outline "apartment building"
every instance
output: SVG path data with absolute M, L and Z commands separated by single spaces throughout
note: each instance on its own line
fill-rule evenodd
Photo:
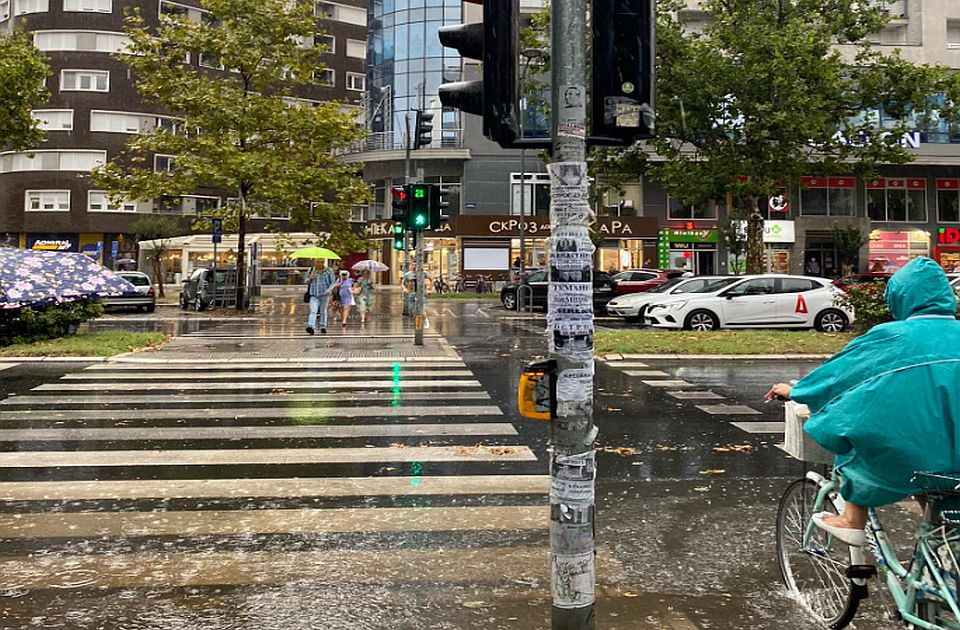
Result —
M 226 201 L 218 191 L 200 190 L 173 203 L 127 201 L 113 206 L 102 191 L 94 189 L 87 174 L 96 166 L 117 156 L 133 134 L 175 123 L 173 117 L 140 100 L 127 66 L 110 55 L 123 50 L 129 40 L 123 32 L 123 17 L 129 10 L 139 10 L 148 23 L 158 24 L 161 15 L 184 15 L 193 20 L 202 20 L 205 13 L 198 0 L 0 0 L 0 30 L 24 29 L 33 32 L 35 45 L 48 56 L 51 74 L 46 83 L 51 99 L 33 112 L 47 136 L 44 143 L 28 152 L 0 154 L 0 238 L 5 245 L 59 251 L 83 251 L 111 267 L 117 259 L 135 258 L 136 244 L 127 231 L 139 214 L 163 213 L 181 217 L 185 233 L 189 232 L 190 218 Z M 318 36 L 327 47 L 323 84 L 305 89 L 297 95 L 310 100 L 336 100 L 351 108 L 359 106 L 365 91 L 366 11 L 362 0 L 317 1 Z M 186 63 L 224 72 L 201 55 L 186 59 Z M 154 168 L 168 169 L 173 156 L 156 155 Z M 262 227 L 268 217 L 251 225 L 253 233 Z M 192 261 L 183 261 L 185 269 L 192 269 Z

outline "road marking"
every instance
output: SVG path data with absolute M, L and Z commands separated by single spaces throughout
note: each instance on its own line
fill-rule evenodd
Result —
M 490 447 L 411 447 L 312 449 L 252 449 L 87 451 L 64 452 L 36 451 L 0 452 L 0 467 L 27 469 L 57 467 L 102 467 L 248 465 L 379 463 L 442 462 L 481 461 L 485 462 L 536 461 L 536 457 L 528 447 L 516 445 Z
M 285 371 L 297 369 L 301 370 L 320 371 L 356 370 L 359 366 L 345 360 L 340 360 L 336 363 L 309 363 L 305 362 L 289 363 L 278 363 L 272 360 L 264 363 L 227 364 L 222 362 L 197 364 L 175 363 L 158 363 L 152 369 L 159 372 L 176 371 L 194 371 L 235 373 L 239 371 L 256 371 L 275 370 L 282 374 Z M 398 365 L 404 370 L 415 371 L 422 368 L 430 369 L 439 368 L 467 368 L 463 361 L 414 362 L 398 360 L 370 359 L 364 362 L 363 369 L 391 369 Z M 100 372 L 121 373 L 130 373 L 129 364 L 109 362 L 105 364 L 95 364 L 84 369 L 82 373 Z
M 1 371 L 15 367 L 19 364 L 15 363 L 8 363 L 6 364 L 0 364 L 0 371 Z
M 721 400 L 725 398 L 711 391 L 670 391 L 666 393 L 675 398 L 683 400 Z
M 549 506 L 490 506 L 483 507 L 352 508 L 288 510 L 259 510 L 134 512 L 104 513 L 0 514 L 0 528 L 6 539 L 81 538 L 169 536 L 233 536 L 240 535 L 393 532 L 483 531 L 496 530 L 541 530 L 549 527 Z
M 469 370 L 461 369 L 439 370 L 405 370 L 401 368 L 394 371 L 387 370 L 342 372 L 333 373 L 308 371 L 294 372 L 278 372 L 243 374 L 232 374 L 228 372 L 216 374 L 173 371 L 167 372 L 163 371 L 137 374 L 128 372 L 110 373 L 85 373 L 69 374 L 62 377 L 62 381 L 100 380 L 123 381 L 155 381 L 159 378 L 178 379 L 189 379 L 193 381 L 223 381 L 228 385 L 231 378 L 252 380 L 277 378 L 294 379 L 340 378 L 388 378 L 392 376 L 401 378 L 442 377 L 468 377 L 474 374 Z
M 609 366 L 615 368 L 640 369 L 651 367 L 648 364 L 640 362 L 611 361 L 610 361 L 604 361 Z
M 642 381 L 645 385 L 653 387 L 668 388 L 679 387 L 692 387 L 696 384 L 681 380 L 665 380 L 657 381 L 646 380 Z
M 86 500 L 161 499 L 317 497 L 454 495 L 544 494 L 549 491 L 550 478 L 544 475 L 466 475 L 462 476 L 382 477 L 347 477 L 244 479 L 140 480 L 110 481 L 0 482 L 0 501 L 79 501 Z
M 484 391 L 460 392 L 402 392 L 398 394 L 377 392 L 326 394 L 286 394 L 281 395 L 245 394 L 224 395 L 210 394 L 130 395 L 101 395 L 96 391 L 91 391 L 89 396 L 65 396 L 55 395 L 41 396 L 27 395 L 13 396 L 0 402 L 3 406 L 29 406 L 34 409 L 48 407 L 62 408 L 66 405 L 77 404 L 94 404 L 100 406 L 123 405 L 127 407 L 143 408 L 155 403 L 169 405 L 173 404 L 254 403 L 272 402 L 276 403 L 321 402 L 360 402 L 389 401 L 394 402 L 417 401 L 490 400 L 490 395 Z
M 624 374 L 631 377 L 656 378 L 659 377 L 668 377 L 671 375 L 666 372 L 654 370 L 639 371 L 633 370 L 624 370 Z
M 112 409 L 108 410 L 62 409 L 44 411 L 41 415 L 35 410 L 0 411 L 0 421 L 33 420 L 37 421 L 86 420 L 130 420 L 132 415 L 138 420 L 181 419 L 186 421 L 204 419 L 294 419 L 299 421 L 335 418 L 400 417 L 425 416 L 499 416 L 503 414 L 499 407 L 494 405 L 436 406 L 341 406 L 325 407 L 310 405 L 301 407 L 209 408 L 171 409 L 167 408 L 138 410 L 134 413 L 124 409 Z M 196 428 L 201 438 L 204 429 Z
M 761 415 L 761 412 L 744 405 L 733 405 L 720 404 L 716 405 L 696 405 L 697 408 L 711 415 Z
M 732 425 L 748 433 L 785 433 L 785 422 L 731 422 Z
M 400 390 L 409 389 L 442 388 L 456 389 L 470 387 L 480 388 L 481 384 L 476 380 L 441 380 L 419 381 L 407 377 L 398 383 L 391 381 L 371 381 L 365 382 L 343 381 L 322 381 L 307 383 L 293 383 L 285 381 L 251 383 L 241 382 L 232 382 L 219 387 L 217 383 L 198 383 L 194 382 L 143 384 L 137 386 L 138 391 L 187 390 L 222 390 L 226 388 L 233 390 L 261 390 L 265 389 L 288 390 L 316 390 L 329 389 L 360 390 L 389 389 L 397 386 Z M 89 392 L 94 387 L 99 391 L 130 391 L 131 385 L 124 383 L 98 383 L 94 385 L 82 383 L 66 383 L 58 382 L 38 386 L 31 391 L 78 391 Z

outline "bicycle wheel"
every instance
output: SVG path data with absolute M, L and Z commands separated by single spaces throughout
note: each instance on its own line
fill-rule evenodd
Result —
M 811 479 L 800 479 L 788 486 L 781 499 L 777 516 L 777 552 L 780 569 L 786 586 L 824 625 L 832 630 L 846 627 L 854 617 L 861 599 L 865 596 L 864 587 L 854 585 L 846 574 L 846 570 L 852 563 L 850 548 L 819 530 L 815 530 L 807 546 L 803 545 L 804 534 L 812 514 L 819 487 Z M 838 513 L 838 505 L 829 499 L 821 510 Z

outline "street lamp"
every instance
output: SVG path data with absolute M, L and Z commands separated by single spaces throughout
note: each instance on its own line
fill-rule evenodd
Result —
M 545 53 L 542 49 L 529 48 L 522 51 L 521 55 L 525 60 L 519 83 L 521 106 L 519 121 L 520 138 L 524 139 L 524 124 L 527 102 L 525 91 L 528 71 L 531 61 L 544 59 Z M 526 264 L 525 237 L 526 173 L 526 149 L 522 147 L 521 152 L 520 222 L 520 263 L 519 275 L 522 280 Z

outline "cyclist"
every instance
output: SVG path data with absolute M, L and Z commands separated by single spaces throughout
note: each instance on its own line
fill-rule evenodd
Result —
M 957 299 L 940 265 L 928 258 L 916 258 L 889 279 L 885 297 L 895 321 L 876 326 L 793 386 L 781 383 L 773 386 L 766 397 L 792 399 L 809 407 L 812 415 L 803 428 L 815 441 L 836 455 L 835 465 L 842 476 L 841 494 L 846 502 L 844 513 L 838 516 L 823 513 L 812 516 L 817 526 L 852 546 L 864 545 L 867 508 L 890 504 L 921 491 L 910 483 L 915 471 L 950 472 L 960 470 L 960 322 L 956 321 Z

